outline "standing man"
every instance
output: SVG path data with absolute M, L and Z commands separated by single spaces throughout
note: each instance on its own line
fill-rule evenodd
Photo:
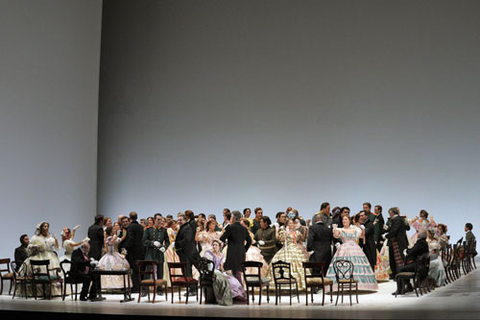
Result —
M 373 224 L 370 220 L 369 217 L 365 211 L 361 211 L 359 214 L 359 217 L 362 228 L 363 237 L 360 238 L 360 242 L 359 244 L 366 256 L 369 262 L 373 272 L 375 272 L 375 268 L 377 257 L 376 247 L 374 239 L 375 228 Z
M 223 214 L 224 220 L 223 225 L 222 225 L 224 229 L 230 225 L 231 217 L 231 212 L 229 208 L 224 208 L 223 210 Z
M 127 231 L 129 224 L 130 226 L 130 221 L 129 217 L 123 215 L 120 219 L 121 229 L 117 235 L 121 240 L 121 241 L 118 246 L 118 249 L 121 254 L 122 250 L 122 249 L 126 248 L 125 247 Z
M 144 228 L 137 222 L 138 216 L 136 212 L 132 211 L 129 215 L 130 224 L 127 229 L 127 236 L 125 242 L 125 249 L 127 250 L 127 254 L 126 258 L 130 265 L 133 271 L 132 276 L 132 284 L 133 282 L 132 291 L 134 293 L 138 293 L 140 286 L 138 276 L 138 267 L 136 261 L 140 260 L 144 260 L 145 250 L 143 244 L 143 236 Z
M 177 217 L 177 223 L 180 227 L 175 240 L 175 250 L 179 257 L 180 261 L 186 263 L 186 277 L 192 277 L 192 265 L 196 265 L 200 258 L 199 254 L 196 248 L 192 229 L 188 223 L 184 214 L 180 213 Z M 195 287 L 193 285 L 189 290 L 189 296 L 196 296 Z
M 261 223 L 263 215 L 263 209 L 260 207 L 258 207 L 254 209 L 255 217 L 252 224 L 251 231 L 255 236 L 257 232 L 257 231 L 261 229 Z M 270 225 L 271 221 L 269 224 Z
M 226 258 L 224 265 L 224 270 L 231 270 L 233 275 L 241 283 L 243 283 L 241 275 L 242 265 L 245 261 L 245 256 L 247 251 L 250 246 L 252 241 L 247 229 L 240 224 L 241 214 L 239 211 L 233 211 L 232 215 L 232 219 L 230 227 L 226 229 L 220 240 L 225 243 L 228 242 L 228 248 Z
M 195 219 L 195 216 L 193 211 L 191 210 L 186 210 L 184 213 L 187 222 L 190 226 L 192 228 L 193 234 L 194 240 L 196 235 L 198 225 Z
M 397 206 L 389 209 L 389 213 L 390 217 L 389 221 L 384 228 L 387 233 L 382 235 L 383 239 L 388 239 L 390 267 L 392 271 L 391 277 L 394 278 L 399 268 L 404 265 L 405 256 L 403 251 L 408 248 L 407 228 L 405 222 L 402 217 L 399 216 L 400 212 Z
M 156 279 L 163 279 L 164 275 L 163 273 L 164 267 L 164 253 L 170 244 L 169 238 L 166 230 L 164 227 L 164 220 L 162 216 L 158 213 L 154 215 L 154 226 L 144 231 L 143 238 L 143 243 L 146 249 L 145 260 L 153 260 L 157 262 L 157 270 Z M 160 286 L 157 290 L 161 291 Z
M 330 227 L 331 227 L 332 222 L 332 218 L 330 212 L 330 204 L 327 202 L 325 202 L 321 204 L 319 213 L 321 214 L 321 217 L 325 226 Z M 316 216 L 312 217 L 312 221 L 315 221 L 315 217 Z
M 370 221 L 373 223 L 374 227 L 374 239 L 376 247 L 376 249 L 380 252 L 384 242 L 382 236 L 384 232 L 384 226 L 385 222 L 382 213 L 382 206 L 378 205 L 377 204 L 374 208 L 374 212 L 373 213 L 371 212 L 367 215 Z
M 333 233 L 331 227 L 324 224 L 324 221 L 320 213 L 318 213 L 313 216 L 314 221 L 313 225 L 310 226 L 307 241 L 307 251 L 309 252 L 313 251 L 313 253 L 310 257 L 310 262 L 325 262 L 325 268 L 324 272 L 326 272 L 331 262 L 332 256 L 331 246 L 333 237 Z M 316 274 L 320 275 L 320 270 L 313 270 Z
M 262 216 L 260 223 L 260 228 L 255 234 L 254 239 L 257 243 L 262 255 L 266 262 L 268 266 L 277 251 L 276 241 L 277 242 L 276 238 L 275 229 L 270 227 L 271 221 L 268 216 Z
M 96 215 L 94 224 L 90 226 L 88 230 L 89 246 L 88 250 L 89 254 L 89 258 L 98 261 L 102 258 L 102 251 L 104 244 L 104 232 L 103 228 L 104 220 L 104 215 Z M 95 293 L 99 295 L 99 299 L 101 299 L 101 284 L 100 277 L 95 277 L 93 280 L 96 282 L 92 285 L 95 287 Z
M 21 234 L 20 241 L 21 245 L 15 249 L 14 256 L 16 267 L 15 271 L 19 270 L 23 263 L 27 258 L 28 257 L 27 248 L 29 244 L 29 238 L 27 234 L 23 234 L 22 236 Z

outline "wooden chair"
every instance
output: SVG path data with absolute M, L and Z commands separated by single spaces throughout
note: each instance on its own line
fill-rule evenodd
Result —
M 11 267 L 13 275 L 13 285 L 14 289 L 12 299 L 14 299 L 16 294 L 17 286 L 18 285 L 19 285 L 21 289 L 21 293 L 23 293 L 26 300 L 28 298 L 27 287 L 27 285 L 32 285 L 33 280 L 28 269 L 29 264 L 25 263 L 23 263 L 21 267 L 17 269 L 17 263 L 14 261 L 11 262 Z M 19 271 L 21 271 L 26 275 L 20 275 Z
M 289 262 L 279 261 L 272 263 L 272 272 L 274 279 L 275 286 L 276 304 L 277 305 L 280 299 L 281 303 L 281 291 L 282 287 L 288 287 L 289 291 L 290 299 L 290 306 L 292 303 L 292 286 L 295 286 L 298 303 L 300 302 L 299 298 L 298 285 L 297 280 L 292 276 L 291 271 L 291 266 Z
M 450 267 L 452 255 L 451 256 L 452 249 L 451 251 L 451 246 L 450 244 L 446 246 L 444 250 L 441 251 L 441 256 L 445 271 L 446 277 L 446 284 L 452 283 L 453 281 L 452 277 L 450 273 Z
M 199 281 L 200 287 L 200 304 L 202 304 L 202 298 L 204 292 L 205 294 L 205 303 L 213 303 L 216 301 L 213 292 L 213 278 L 215 265 L 213 261 L 205 258 L 201 258 L 199 265 L 199 269 L 200 277 Z
M 267 303 L 269 303 L 269 293 L 270 279 L 266 277 L 261 277 L 261 269 L 264 263 L 256 261 L 245 261 L 242 265 L 242 271 L 246 287 L 247 297 L 247 305 L 249 305 L 250 297 L 249 288 L 251 289 L 252 301 L 254 303 L 254 290 L 257 286 L 259 289 L 259 305 L 261 305 L 262 295 L 262 291 L 264 287 L 267 289 Z
M 325 287 L 330 285 L 330 294 L 331 302 L 333 302 L 333 298 L 332 294 L 333 288 L 333 280 L 324 278 L 324 272 L 325 262 L 303 262 L 304 273 L 306 289 L 305 291 L 306 297 L 306 304 L 308 307 L 308 288 L 310 288 L 311 296 L 311 301 L 313 305 L 313 290 L 316 288 L 322 288 L 322 306 L 324 305 L 325 295 Z
M 199 292 L 198 291 L 198 281 L 195 279 L 190 277 L 186 277 L 186 262 L 168 262 L 168 267 L 171 286 L 172 298 L 172 303 L 173 305 L 174 289 L 176 287 L 178 287 L 179 297 L 180 302 L 181 300 L 181 288 L 184 287 L 186 288 L 186 300 L 185 304 L 187 304 L 189 295 L 190 286 L 195 286 L 195 293 Z M 196 296 L 198 302 L 198 293 Z
M 345 286 L 348 286 L 349 290 L 350 301 L 350 305 L 352 305 L 352 293 L 353 285 L 355 286 L 356 296 L 356 300 L 358 304 L 358 284 L 353 275 L 354 271 L 354 265 L 351 261 L 347 260 L 337 260 L 333 262 L 333 267 L 337 284 L 337 293 L 336 306 L 338 303 L 339 296 L 341 290 L 342 298 L 342 302 L 343 304 L 344 290 Z
M 138 267 L 138 273 L 140 288 L 138 298 L 138 302 L 139 304 L 142 294 L 142 287 L 147 287 L 148 293 L 148 299 L 150 302 L 150 287 L 153 287 L 153 296 L 152 303 L 154 303 L 158 287 L 163 287 L 165 297 L 168 302 L 167 291 L 167 281 L 163 279 L 156 279 L 156 268 L 159 268 L 157 261 L 151 260 L 138 260 L 136 263 Z
M 52 286 L 59 282 L 60 286 L 62 297 L 63 295 L 63 280 L 60 276 L 60 268 L 49 268 L 50 262 L 49 260 L 30 260 L 32 270 L 33 286 L 33 290 L 35 299 L 37 299 L 37 284 L 41 284 L 43 288 L 44 293 L 44 297 L 46 297 L 46 286 L 49 285 L 49 299 L 51 299 L 52 293 Z M 56 271 L 52 276 L 51 271 Z
M 70 273 L 72 262 L 69 260 L 65 259 L 60 263 L 60 267 L 62 271 L 64 283 L 62 298 L 63 302 L 65 300 L 67 284 L 70 284 L 71 298 L 73 301 L 73 292 L 74 292 L 75 297 L 75 301 L 77 301 L 78 288 L 78 284 L 82 284 L 84 282 L 83 281 L 73 278 Z M 73 291 L 73 284 L 74 286 L 75 284 L 75 291 Z
M 427 252 L 418 257 L 416 261 L 415 268 L 415 272 L 403 272 L 397 273 L 395 277 L 395 281 L 402 279 L 405 281 L 410 281 L 411 278 L 414 283 L 414 287 L 417 297 L 419 297 L 418 291 L 423 296 L 422 289 L 427 293 L 427 289 L 429 292 L 428 283 L 428 275 L 430 259 L 429 253 Z M 395 298 L 397 295 L 398 291 L 396 291 Z
M 0 295 L 3 294 L 3 285 L 4 281 L 10 281 L 9 293 L 8 294 L 10 295 L 12 287 L 12 285 L 14 281 L 14 276 L 12 272 L 10 271 L 10 267 L 11 259 L 7 258 L 5 259 L 0 259 L 0 281 L 1 279 Z M 5 265 L 4 267 L 2 266 Z

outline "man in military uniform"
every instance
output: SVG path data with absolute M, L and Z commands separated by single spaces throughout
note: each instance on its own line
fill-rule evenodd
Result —
M 145 259 L 157 261 L 157 270 L 156 279 L 163 279 L 164 261 L 164 253 L 170 244 L 168 234 L 164 226 L 164 218 L 158 213 L 154 215 L 154 226 L 145 230 L 143 236 L 143 243 L 146 249 Z
M 276 239 L 276 235 L 275 228 L 270 227 L 271 221 L 268 216 L 263 216 L 260 223 L 261 229 L 258 230 L 255 235 L 254 238 L 258 245 L 261 251 L 261 253 L 265 260 L 268 265 L 271 261 L 275 254 L 278 250 L 276 244 L 277 240 Z

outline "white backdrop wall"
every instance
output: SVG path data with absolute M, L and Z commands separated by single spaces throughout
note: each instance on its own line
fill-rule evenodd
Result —
M 63 226 L 71 228 L 77 224 L 83 225 L 77 232 L 76 240 L 86 236 L 88 225 L 92 224 L 96 210 L 96 173 L 99 70 L 102 2 L 93 0 L 37 0 L 33 1 L 17 0 L 0 0 L 0 209 L 2 220 L 0 227 L 1 240 L 0 258 L 13 258 L 14 248 L 20 245 L 19 236 L 24 233 L 32 236 L 38 223 L 45 220 L 50 223 L 52 232 L 59 238 Z
M 297 208 L 303 217 L 310 218 L 324 201 L 358 211 L 365 200 L 385 208 L 397 206 L 412 219 L 422 209 L 429 211 L 436 221 L 447 223 L 454 240 L 462 237 L 465 221 L 480 226 L 477 211 L 479 207 L 480 113 L 480 2 L 473 1 L 130 1 L 106 0 L 104 10 L 100 87 L 98 193 L 98 211 L 112 218 L 135 209 L 142 218 L 158 212 L 173 214 L 186 209 L 220 215 L 223 208 L 238 209 L 261 206 L 270 217 L 289 206 Z

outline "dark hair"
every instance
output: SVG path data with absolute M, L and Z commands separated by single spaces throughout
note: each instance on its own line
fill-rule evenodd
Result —
M 193 219 L 194 217 L 194 212 L 191 210 L 186 210 L 184 213 L 185 217 L 189 220 Z
M 216 222 L 216 215 L 214 214 L 209 214 L 208 218 L 210 218 L 208 219 L 213 218 Z
M 200 213 L 199 212 L 198 217 L 203 217 L 206 221 L 206 215 L 204 213 Z
M 381 205 L 376 205 L 375 208 L 379 208 L 378 209 L 381 214 L 383 209 Z
M 232 215 L 233 214 L 229 211 L 226 211 L 225 214 L 225 218 L 226 216 L 227 220 L 230 220 Z
M 420 217 L 422 214 L 426 217 L 424 218 L 428 218 L 429 213 L 425 210 L 423 208 L 420 212 Z
M 251 213 L 251 209 L 249 208 L 245 208 L 243 211 L 243 215 L 245 215 L 246 211 L 250 211 Z
M 321 204 L 320 210 L 322 210 L 326 208 L 330 205 L 328 202 L 325 202 Z
M 363 205 L 365 205 L 369 207 L 370 210 L 371 208 L 371 203 L 367 202 L 364 202 Z
M 341 214 L 346 210 L 348 210 L 350 213 L 350 208 L 345 206 L 346 207 L 342 207 L 340 213 Z
M 20 237 L 20 242 L 23 244 L 24 239 L 26 239 L 24 238 L 29 236 L 26 234 L 22 234 Z
M 470 231 L 474 228 L 473 227 L 472 223 L 466 223 L 465 227 L 466 226 Z
M 215 227 L 216 225 L 216 221 L 212 220 L 208 220 L 206 224 L 206 230 L 209 231 L 209 228 L 212 223 Z
M 269 226 L 271 225 L 271 221 L 269 217 L 267 216 L 262 216 L 261 220 Z
M 113 228 L 111 227 L 107 227 L 105 230 L 106 235 L 109 236 L 113 233 L 112 232 Z
M 158 216 L 163 217 L 160 213 L 156 213 L 153 218 L 154 218 L 155 221 L 157 217 Z
M 445 224 L 439 223 L 438 226 L 442 231 L 444 234 L 447 232 L 447 226 Z
M 262 211 L 264 210 L 260 207 L 256 207 L 254 210 L 255 214 L 260 210 L 262 210 Z
M 173 220 L 173 215 L 170 214 L 165 217 L 167 218 L 172 218 Z
M 129 216 L 130 220 L 135 221 L 138 219 L 138 216 L 136 212 L 132 211 L 133 212 L 130 212 Z
M 243 222 L 246 226 L 248 229 L 250 226 L 250 222 L 248 220 L 244 219 L 243 218 Z
M 96 224 L 100 224 L 104 219 L 104 216 L 102 215 L 96 215 L 95 218 L 95 222 Z
M 229 208 L 224 208 L 223 211 L 227 213 L 230 213 L 231 212 Z
M 285 214 L 285 212 L 281 211 L 279 212 L 277 212 L 276 217 L 277 220 L 282 214 Z

